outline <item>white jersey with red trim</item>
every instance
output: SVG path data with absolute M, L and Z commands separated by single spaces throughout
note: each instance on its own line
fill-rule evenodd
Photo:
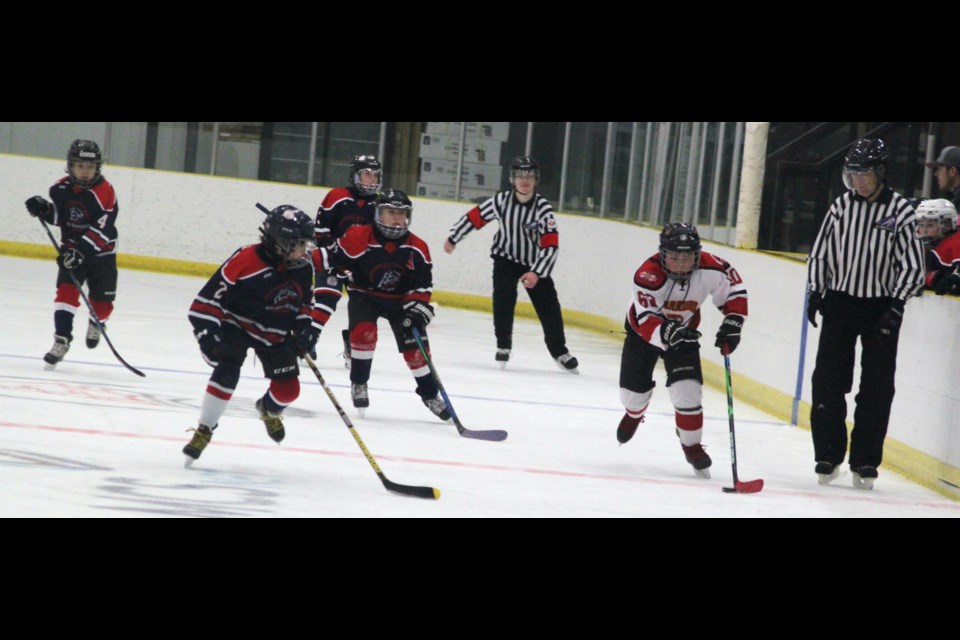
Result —
M 683 282 L 670 279 L 662 269 L 659 253 L 651 257 L 634 273 L 632 302 L 627 311 L 627 322 L 636 333 L 650 344 L 661 349 L 666 349 L 660 338 L 660 326 L 669 319 L 681 320 L 685 326 L 695 329 L 699 326 L 701 315 L 701 306 L 708 297 L 724 315 L 735 314 L 746 318 L 748 310 L 746 289 L 738 272 L 726 261 L 709 253 L 701 252 L 699 267 L 688 280 Z

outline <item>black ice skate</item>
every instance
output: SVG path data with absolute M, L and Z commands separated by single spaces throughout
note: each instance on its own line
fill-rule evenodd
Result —
M 616 435 L 618 441 L 621 445 L 629 441 L 634 435 L 638 427 L 639 423 L 644 422 L 645 416 L 642 415 L 636 418 L 631 417 L 628 413 L 625 413 L 618 426 Z
M 86 336 L 86 344 L 87 348 L 92 349 L 97 347 L 101 338 L 101 332 L 96 323 L 91 320 L 88 325 Z
M 268 436 L 279 444 L 285 438 L 285 430 L 283 424 L 282 418 L 280 413 L 275 413 L 265 410 L 263 406 L 263 397 L 256 401 L 255 406 L 260 414 L 260 419 L 264 422 Z
M 700 443 L 688 446 L 681 445 L 685 455 L 687 462 L 693 466 L 696 475 L 700 477 L 709 479 L 710 475 L 709 468 L 712 464 L 712 460 L 704 450 L 703 446 Z
M 366 383 L 351 384 L 351 395 L 354 407 L 358 409 L 359 416 L 363 418 L 366 408 L 369 407 L 369 403 L 368 388 Z
M 55 334 L 55 342 L 50 350 L 43 358 L 44 360 L 51 368 L 63 360 L 64 357 L 69 350 L 71 341 L 70 337 L 61 336 Z
M 817 462 L 816 464 L 815 471 L 818 477 L 818 483 L 821 485 L 827 485 L 839 476 L 840 472 L 840 466 L 827 462 Z
M 853 487 L 865 490 L 872 490 L 875 481 L 878 476 L 877 468 L 872 466 L 860 466 L 858 467 L 851 467 Z
M 495 360 L 500 363 L 500 368 L 505 370 L 506 365 L 510 358 L 511 349 L 500 349 L 498 348 L 495 356 Z
M 343 352 L 344 364 L 345 368 L 349 370 L 351 366 L 351 361 L 352 353 L 350 343 L 350 331 L 346 329 L 342 331 L 342 336 L 344 348 Z
M 578 360 L 568 352 L 554 359 L 562 370 L 575 374 L 579 374 L 578 367 Z
M 186 457 L 185 462 L 185 466 L 190 466 L 194 460 L 198 459 L 203 451 L 209 443 L 212 437 L 212 429 L 201 423 L 197 429 L 187 429 L 195 432 L 190 442 L 183 448 L 183 452 Z
M 439 394 L 432 399 L 423 399 L 424 405 L 435 415 L 444 421 L 450 420 L 451 416 L 449 411 L 442 397 Z

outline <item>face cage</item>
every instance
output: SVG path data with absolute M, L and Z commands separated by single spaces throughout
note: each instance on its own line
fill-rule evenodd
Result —
M 539 171 L 535 170 L 512 170 L 510 180 L 511 185 L 515 184 L 516 178 L 521 177 L 528 176 L 533 178 L 536 184 L 539 182 Z
M 93 160 L 82 158 L 69 158 L 66 169 L 70 182 L 75 185 L 86 188 L 95 184 L 101 178 L 101 172 L 102 162 L 97 162 Z M 76 177 L 75 176 L 72 170 L 73 165 L 80 162 L 94 162 L 96 166 L 94 176 L 89 180 L 82 180 Z
M 381 220 L 381 209 L 377 209 L 375 217 L 375 223 L 378 229 L 383 236 L 392 240 L 396 240 L 401 238 L 408 233 L 411 215 L 411 211 L 404 209 L 398 209 L 405 212 L 407 223 L 406 225 L 388 225 Z M 399 210 L 389 207 L 383 207 L 394 210 Z
M 316 247 L 314 240 L 274 240 L 274 246 L 275 250 L 282 259 L 285 266 L 289 269 L 296 269 L 308 266 L 312 262 L 311 252 Z M 303 247 L 305 251 L 304 255 L 299 258 L 293 259 L 288 255 L 299 246 Z
M 353 179 L 356 189 L 363 194 L 369 196 L 377 195 L 382 185 L 382 170 L 366 169 L 361 169 L 354 172 Z M 376 175 L 377 181 L 371 185 L 364 185 L 361 183 L 360 174 L 364 171 L 371 171 Z
M 660 248 L 660 256 L 661 266 L 665 274 L 671 279 L 680 282 L 688 281 L 699 268 L 701 249 L 697 249 L 693 251 L 681 251 L 671 250 Z M 687 254 L 694 253 L 694 258 L 693 263 L 689 272 L 676 272 L 669 269 L 667 265 L 667 252 L 677 254 Z

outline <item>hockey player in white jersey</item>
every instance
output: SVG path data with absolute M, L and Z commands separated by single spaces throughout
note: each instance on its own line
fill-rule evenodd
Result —
M 747 292 L 737 271 L 723 259 L 702 251 L 698 232 L 692 224 L 670 222 L 661 231 L 659 252 L 646 260 L 634 274 L 632 299 L 625 322 L 626 337 L 622 352 L 620 375 L 620 396 L 626 411 L 617 429 L 617 439 L 622 445 L 633 437 L 648 407 L 654 389 L 653 372 L 656 364 L 662 356 L 667 374 L 666 383 L 675 412 L 677 431 L 686 460 L 700 477 L 709 478 L 712 461 L 702 445 L 703 411 L 701 406 L 703 381 L 699 349 L 701 306 L 709 296 L 724 317 L 716 336 L 715 344 L 725 355 L 733 352 L 739 344 L 741 330 L 748 311 Z

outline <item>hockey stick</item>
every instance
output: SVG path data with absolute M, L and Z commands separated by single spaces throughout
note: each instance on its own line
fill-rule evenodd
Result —
M 123 359 L 114 347 L 108 336 L 103 325 L 99 319 L 82 287 L 70 269 L 64 269 L 78 290 L 90 313 L 90 318 L 98 328 L 113 353 L 122 365 L 135 374 L 141 377 L 145 377 L 145 374 L 128 363 Z M 62 252 L 61 248 L 44 220 L 38 217 L 52 243 L 58 254 L 62 256 Z
M 724 352 L 724 357 L 729 423 L 729 430 L 732 470 L 734 485 L 733 487 L 724 487 L 723 491 L 727 493 L 756 493 L 761 491 L 764 485 L 764 481 L 760 479 L 748 481 L 742 481 L 738 480 L 736 452 L 732 392 L 730 362 L 728 353 Z
M 502 441 L 506 439 L 508 435 L 507 431 L 499 430 L 471 430 L 464 427 L 461 423 L 443 386 L 435 367 L 422 342 L 419 330 L 414 326 L 407 327 L 405 323 L 405 328 L 409 328 L 413 335 L 419 348 L 425 359 L 460 435 L 464 437 L 492 441 Z
M 393 482 L 386 478 L 351 422 L 339 404 L 310 355 L 304 353 L 303 358 L 312 370 L 324 390 L 360 448 L 366 458 L 377 474 L 384 486 L 387 490 L 398 495 L 428 499 L 439 499 L 441 493 L 438 489 L 430 487 L 405 485 Z

